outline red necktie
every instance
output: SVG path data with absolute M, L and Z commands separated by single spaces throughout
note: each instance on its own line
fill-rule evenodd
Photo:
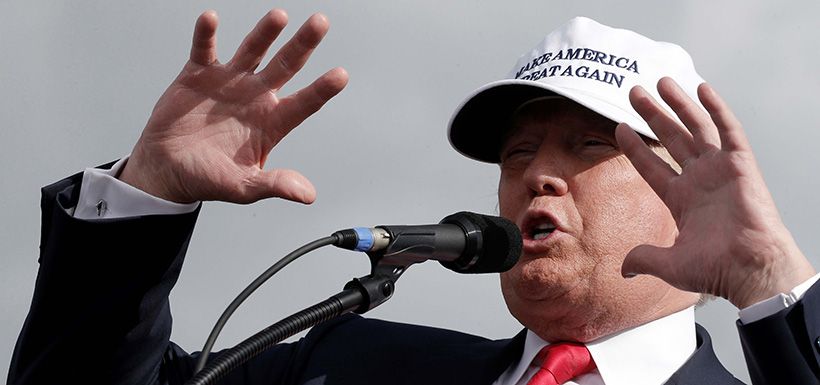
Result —
M 546 346 L 539 352 L 534 361 L 536 363 L 540 362 L 540 368 L 536 374 L 531 378 L 527 385 L 560 385 L 573 378 L 593 370 L 596 366 L 589 352 L 585 346 L 581 344 L 571 343 L 557 343 Z

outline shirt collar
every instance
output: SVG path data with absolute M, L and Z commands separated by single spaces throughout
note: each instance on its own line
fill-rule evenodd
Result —
M 696 338 L 694 322 L 694 306 L 651 322 L 607 336 L 586 344 L 597 366 L 598 373 L 606 385 L 623 385 L 662 384 L 687 361 L 696 348 Z M 502 377 L 511 380 L 502 383 L 516 383 L 524 375 L 535 356 L 548 343 L 528 329 L 522 356 L 512 371 L 508 370 Z

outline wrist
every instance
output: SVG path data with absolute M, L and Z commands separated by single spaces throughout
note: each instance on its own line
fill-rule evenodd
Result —
M 152 196 L 171 202 L 183 204 L 187 204 L 195 202 L 195 200 L 186 199 L 178 194 L 174 194 L 169 191 L 167 187 L 168 185 L 157 168 L 150 165 L 146 165 L 142 160 L 142 156 L 136 147 L 132 155 L 120 170 L 116 178 Z
M 815 270 L 797 246 L 788 233 L 787 236 L 787 247 L 780 248 L 779 257 L 770 259 L 771 262 L 757 272 L 747 275 L 746 280 L 749 284 L 742 288 L 730 300 L 738 309 L 743 309 L 778 295 L 790 293 L 796 287 L 816 274 Z

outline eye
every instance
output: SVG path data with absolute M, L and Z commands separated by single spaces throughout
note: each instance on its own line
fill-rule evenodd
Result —
M 521 144 L 519 145 L 511 146 L 503 151 L 502 150 L 501 157 L 501 162 L 504 163 L 513 160 L 520 159 L 526 156 L 535 152 L 536 151 L 532 147 L 525 144 Z
M 614 141 L 614 138 L 605 138 L 595 135 L 582 135 L 577 138 L 574 147 L 577 154 L 582 158 L 592 160 L 610 156 L 616 154 L 618 148 Z
M 588 147 L 601 146 L 611 146 L 611 144 L 602 140 L 595 138 L 585 138 L 583 142 L 583 145 Z
M 602 151 L 612 149 L 617 149 L 617 146 L 614 141 L 614 138 L 603 138 L 599 136 L 588 135 L 584 135 L 578 138 L 577 144 L 580 148 L 598 151 Z

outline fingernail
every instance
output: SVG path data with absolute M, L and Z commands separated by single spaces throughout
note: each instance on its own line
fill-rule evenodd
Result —
M 628 279 L 630 278 L 633 278 L 637 276 L 637 273 L 633 273 L 629 272 L 631 273 L 625 273 L 624 272 L 623 277 Z

